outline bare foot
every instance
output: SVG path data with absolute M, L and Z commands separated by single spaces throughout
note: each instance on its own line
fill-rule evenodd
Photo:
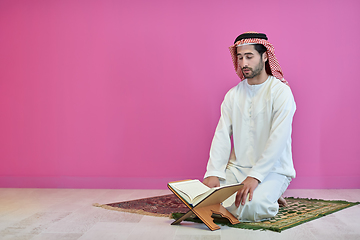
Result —
M 287 207 L 288 206 L 286 200 L 281 196 L 278 200 L 279 207 Z

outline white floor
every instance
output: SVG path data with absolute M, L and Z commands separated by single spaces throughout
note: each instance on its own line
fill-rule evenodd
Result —
M 360 205 L 349 208 L 287 230 L 280 233 L 269 231 L 261 231 L 247 230 L 224 227 L 220 230 L 212 232 L 203 224 L 191 223 L 184 223 L 180 226 L 171 226 L 172 219 L 146 216 L 103 209 L 91 206 L 94 202 L 102 204 L 168 194 L 169 190 L 115 190 L 101 189 L 97 190 L 87 189 L 10 189 L 2 188 L 0 192 L 0 239 L 43 240 L 61 239 L 72 240 L 78 239 L 83 240 L 94 239 L 98 240 L 125 239 L 172 239 L 177 240 L 184 239 L 219 240 L 244 239 L 248 240 L 255 239 L 300 239 L 353 240 L 360 240 Z M 285 196 L 316 198 L 335 200 L 360 201 L 360 189 L 344 190 L 291 190 L 286 191 Z

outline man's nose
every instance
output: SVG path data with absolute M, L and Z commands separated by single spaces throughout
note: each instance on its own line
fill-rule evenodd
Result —
M 244 68 L 244 67 L 248 67 L 248 63 L 247 60 L 243 59 L 242 64 L 241 62 L 241 67 Z

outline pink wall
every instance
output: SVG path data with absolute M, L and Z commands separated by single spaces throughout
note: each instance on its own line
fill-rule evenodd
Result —
M 360 2 L 356 0 L 322 1 L 259 1 L 255 6 L 253 1 L 205 1 L 184 0 L 178 1 L 158 0 L 154 1 L 70 0 L 0 0 L 0 187 L 135 188 L 165 188 L 168 181 L 189 178 L 201 178 L 204 173 L 211 141 L 218 120 L 220 104 L 226 91 L 239 82 L 232 65 L 228 48 L 238 34 L 248 30 L 266 32 L 276 49 L 278 58 L 295 96 L 298 109 L 294 119 L 293 142 L 294 161 L 298 177 L 291 183 L 291 188 L 360 188 L 360 112 L 358 107 L 360 82 L 357 78 L 360 52 Z

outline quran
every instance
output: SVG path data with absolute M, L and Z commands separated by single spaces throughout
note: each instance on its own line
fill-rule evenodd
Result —
M 213 222 L 212 214 L 216 214 L 228 219 L 231 224 L 236 224 L 240 221 L 236 218 L 220 204 L 243 187 L 243 184 L 240 183 L 213 188 L 209 188 L 198 180 L 184 180 L 186 181 L 172 182 L 168 183 L 168 188 L 190 209 L 187 213 L 178 219 L 173 222 L 172 225 L 180 224 L 180 222 L 184 220 L 191 215 L 194 214 L 211 230 L 216 230 L 221 228 Z
M 182 197 L 187 203 L 193 207 L 194 207 L 207 197 L 216 191 L 223 191 L 224 193 L 228 193 L 230 187 L 230 192 L 233 193 L 228 196 L 229 197 L 235 192 L 239 189 L 240 184 L 234 184 L 220 187 L 210 188 L 198 180 L 184 180 L 186 181 L 175 182 L 167 184 Z M 221 189 L 225 189 L 226 190 L 221 190 Z

